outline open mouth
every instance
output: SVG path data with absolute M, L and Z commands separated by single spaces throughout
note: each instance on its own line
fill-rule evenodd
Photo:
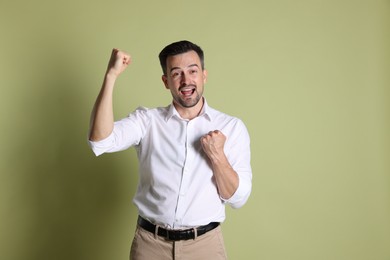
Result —
M 195 91 L 195 87 L 184 87 L 180 89 L 180 93 L 185 97 L 188 97 L 192 95 Z

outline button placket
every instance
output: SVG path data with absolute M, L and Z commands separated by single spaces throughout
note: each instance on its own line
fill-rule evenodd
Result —
M 181 180 L 179 190 L 175 215 L 175 222 L 174 226 L 181 226 L 182 224 L 182 220 L 185 210 L 185 193 L 187 185 L 186 182 L 186 176 L 188 173 L 188 125 L 188 121 L 182 121 L 184 130 L 185 133 L 181 142 L 184 145 L 185 149 L 185 155 L 184 162 L 181 175 Z
M 188 189 L 191 184 L 191 180 L 190 175 L 193 168 L 192 166 L 193 160 L 196 154 L 196 149 L 194 145 L 195 137 L 194 120 L 190 121 L 187 121 L 185 127 L 184 126 L 185 132 L 185 158 L 182 172 L 181 181 L 179 189 L 176 212 L 175 217 L 175 226 L 182 224 L 182 220 L 185 216 L 184 215 L 186 211 L 187 204 L 187 200 L 186 195 Z

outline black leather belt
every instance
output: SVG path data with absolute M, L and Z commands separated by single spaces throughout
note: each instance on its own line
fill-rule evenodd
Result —
M 195 230 L 193 229 L 177 230 L 170 230 L 160 227 L 158 227 L 157 235 L 165 238 L 169 240 L 175 241 L 184 240 L 195 239 Z M 202 226 L 197 227 L 196 230 L 196 236 L 200 236 L 214 229 L 219 226 L 220 222 L 211 222 L 210 224 Z M 138 225 L 142 228 L 154 234 L 155 234 L 156 229 L 156 225 L 155 225 L 139 216 L 138 219 Z

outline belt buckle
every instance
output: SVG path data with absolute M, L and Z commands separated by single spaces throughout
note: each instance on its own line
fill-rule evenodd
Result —
M 180 240 L 180 236 L 177 235 L 175 231 L 171 230 L 167 230 L 166 238 L 167 240 L 176 241 Z
M 194 231 L 192 230 L 177 230 L 179 231 L 171 230 L 167 230 L 166 239 L 169 240 L 173 241 L 188 240 L 195 237 L 194 235 Z

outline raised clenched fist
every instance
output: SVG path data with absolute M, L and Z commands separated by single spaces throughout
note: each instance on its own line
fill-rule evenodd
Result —
M 203 150 L 210 159 L 212 160 L 220 156 L 224 153 L 224 146 L 226 139 L 226 137 L 221 131 L 217 130 L 213 130 L 215 131 L 211 131 L 207 134 L 201 137 L 201 142 Z
M 107 70 L 107 74 L 118 76 L 124 71 L 131 62 L 131 56 L 125 52 L 115 48 L 112 51 L 110 59 L 108 65 Z

